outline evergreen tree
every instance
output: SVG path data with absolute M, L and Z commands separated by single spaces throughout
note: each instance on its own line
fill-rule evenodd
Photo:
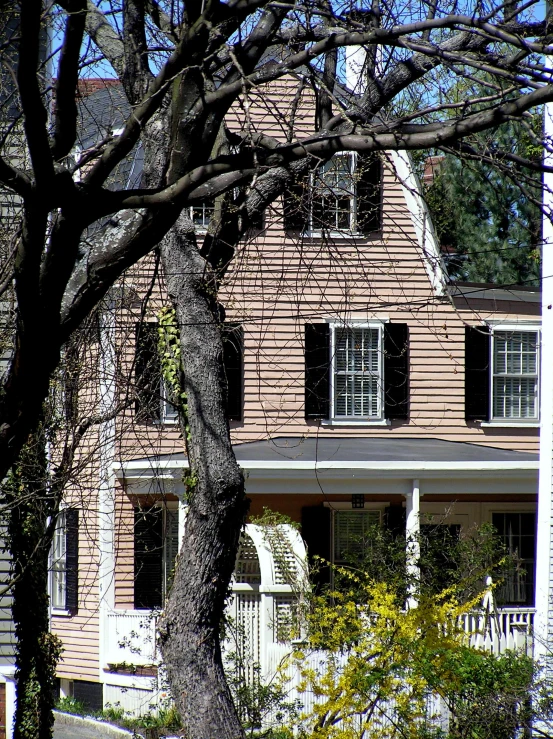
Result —
M 498 168 L 494 155 L 500 150 L 539 161 L 540 152 L 534 148 L 532 136 L 510 121 L 491 134 L 478 135 L 478 143 L 487 153 L 487 159 L 460 158 L 447 153 L 435 168 L 433 181 L 424 187 L 425 196 L 441 246 L 446 254 L 450 276 L 454 280 L 503 284 L 539 284 L 540 269 L 541 214 L 539 206 L 541 176 L 513 163 Z M 541 127 L 541 115 L 533 115 L 532 128 Z

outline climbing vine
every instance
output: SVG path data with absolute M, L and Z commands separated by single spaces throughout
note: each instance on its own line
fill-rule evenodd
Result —
M 190 428 L 188 420 L 188 414 L 187 397 L 181 383 L 182 373 L 180 338 L 175 309 L 169 306 L 164 306 L 158 314 L 158 349 L 161 360 L 161 369 L 162 377 L 174 403 L 178 410 L 182 425 L 186 444 L 190 441 Z M 191 472 L 183 478 L 188 494 L 195 488 L 197 481 L 195 474 Z
M 59 501 L 56 491 L 48 484 L 46 446 L 49 431 L 42 424 L 29 438 L 21 453 L 17 464 L 7 477 L 2 486 L 3 501 L 10 511 L 6 528 L 6 547 L 11 556 L 13 587 L 12 592 L 13 598 L 12 613 L 15 627 L 16 651 L 17 702 L 14 732 L 14 739 L 51 739 L 53 726 L 53 706 L 56 668 L 61 652 L 61 641 L 49 632 L 48 557 Z

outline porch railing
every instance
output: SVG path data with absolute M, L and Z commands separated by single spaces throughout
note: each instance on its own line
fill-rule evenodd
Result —
M 108 611 L 106 615 L 104 653 L 106 665 L 112 665 L 120 667 L 125 665 L 134 666 L 152 665 L 157 663 L 158 657 L 156 646 L 156 618 L 146 611 L 121 610 L 119 611 Z
M 493 610 L 486 610 L 466 614 L 461 617 L 461 626 L 468 636 L 470 645 L 497 655 L 508 650 L 522 650 L 531 657 L 533 650 L 533 632 L 535 609 L 527 607 L 523 608 L 504 607 Z
M 259 666 L 262 675 L 271 675 L 277 661 L 291 649 L 285 638 L 298 596 L 286 580 L 285 574 L 290 571 L 297 577 L 306 576 L 306 551 L 298 532 L 284 525 L 277 540 L 270 542 L 261 527 L 248 525 L 238 560 L 227 615 L 235 627 L 224 646 L 227 653 L 244 651 L 241 655 L 243 664 L 247 665 L 245 678 L 251 680 Z M 495 607 L 491 578 L 487 578 L 487 592 L 478 611 L 467 613 L 460 618 L 460 624 L 471 646 L 497 654 L 510 650 L 521 650 L 530 655 L 533 651 L 533 631 L 535 608 Z M 126 664 L 139 666 L 156 664 L 159 658 L 156 648 L 156 621 L 147 611 L 115 610 L 107 613 L 104 647 L 105 663 L 117 665 Z

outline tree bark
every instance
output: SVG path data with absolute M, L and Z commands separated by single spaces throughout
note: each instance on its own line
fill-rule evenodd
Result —
M 29 440 L 23 449 L 16 467 L 3 486 L 3 491 L 11 507 L 8 529 L 9 550 L 12 558 L 13 596 L 12 613 L 15 627 L 16 645 L 16 657 L 17 701 L 13 739 L 51 739 L 53 734 L 53 720 L 55 673 L 60 651 L 60 643 L 56 636 L 49 633 L 48 563 L 53 526 L 47 524 L 56 511 L 55 497 L 47 490 L 46 440 L 40 428 Z
M 188 483 L 189 509 L 186 522 L 184 542 L 177 564 L 173 584 L 160 629 L 160 645 L 173 697 L 182 716 L 190 739 L 241 739 L 244 735 L 223 671 L 219 632 L 221 615 L 235 563 L 240 533 L 247 510 L 243 475 L 233 453 L 226 413 L 226 384 L 215 277 L 210 267 L 198 251 L 192 224 L 187 217 L 182 216 L 163 243 L 161 251 L 170 297 L 178 318 L 187 407 L 185 415 L 185 430 L 190 468 Z

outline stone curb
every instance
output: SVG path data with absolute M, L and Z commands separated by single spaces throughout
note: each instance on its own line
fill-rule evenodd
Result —
M 53 712 L 56 723 L 63 725 L 82 726 L 99 730 L 99 737 L 118 739 L 125 737 L 134 739 L 137 737 L 141 738 L 142 734 L 124 729 L 92 717 L 83 717 L 54 710 Z M 179 739 L 179 737 L 172 737 L 168 736 L 164 739 Z
M 53 711 L 56 723 L 63 725 L 85 726 L 91 728 L 95 728 L 99 730 L 99 737 L 112 737 L 116 739 L 124 737 L 134 737 L 137 735 L 132 732 L 112 725 L 91 717 L 82 717 L 58 711 Z

